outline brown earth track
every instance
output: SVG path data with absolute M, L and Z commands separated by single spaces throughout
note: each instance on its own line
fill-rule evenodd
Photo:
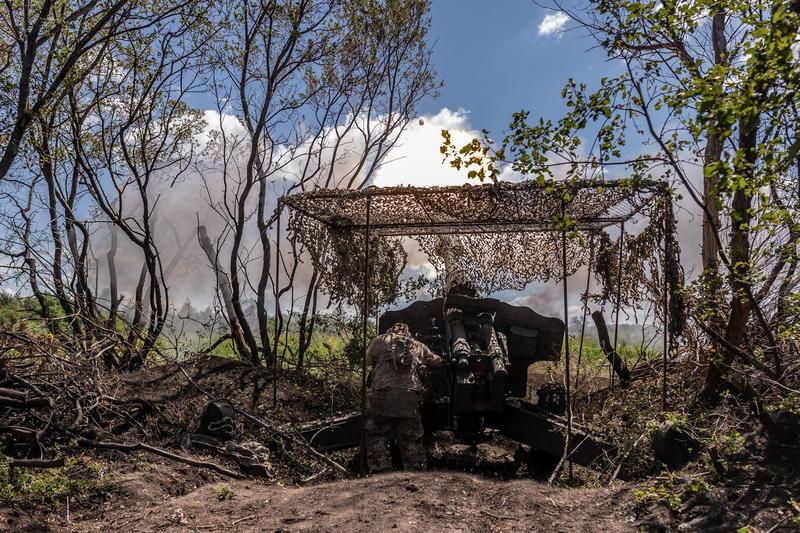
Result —
M 635 531 L 635 521 L 629 507 L 618 508 L 612 504 L 627 493 L 627 488 L 564 489 L 529 480 L 498 481 L 452 472 L 404 473 L 400 472 L 362 479 L 344 480 L 320 485 L 284 487 L 243 481 L 209 483 L 182 496 L 171 496 L 157 484 L 149 486 L 141 480 L 130 479 L 128 489 L 141 493 L 144 488 L 148 497 L 122 501 L 101 513 L 85 519 L 73 519 L 72 530 L 116 532 L 195 531 L 277 532 L 310 531 L 346 533 L 360 531 L 489 531 L 506 532 L 529 531 L 603 531 L 614 532 Z M 220 501 L 221 494 L 228 492 L 222 487 L 228 487 L 234 497 Z

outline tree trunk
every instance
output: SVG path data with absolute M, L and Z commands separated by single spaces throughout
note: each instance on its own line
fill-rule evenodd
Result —
M 198 226 L 198 235 L 201 247 L 202 248 L 215 271 L 217 286 L 220 292 L 225 310 L 231 329 L 231 335 L 233 339 L 237 350 L 243 359 L 255 364 L 258 362 L 258 354 L 251 354 L 245 341 L 242 329 L 233 305 L 231 290 L 227 275 L 223 272 L 219 266 L 215 249 L 207 233 L 205 226 Z
M 271 249 L 266 221 L 267 181 L 265 177 L 261 175 L 261 165 L 259 159 L 259 192 L 257 214 L 257 225 L 259 232 L 259 238 L 262 251 L 262 262 L 257 291 L 257 318 L 261 345 L 263 352 L 263 358 L 265 362 L 270 360 L 272 355 L 270 345 L 268 327 L 268 313 L 266 309 L 266 292 L 268 281 L 270 277 Z
M 145 284 L 147 280 L 147 266 L 145 261 L 141 267 L 138 281 L 135 289 L 134 298 L 134 315 L 128 332 L 125 350 L 125 355 L 123 365 L 129 366 L 135 355 L 136 348 L 136 344 L 141 337 L 141 333 L 145 323 L 144 319 L 143 304 L 142 305 Z
M 54 289 L 60 305 L 69 322 L 76 337 L 80 337 L 81 333 L 79 317 L 73 316 L 73 307 L 66 293 L 63 281 L 62 261 L 63 255 L 63 244 L 58 221 L 59 215 L 57 205 L 58 200 L 56 191 L 55 174 L 49 143 L 51 123 L 41 122 L 41 140 L 38 147 L 40 158 L 40 167 L 47 186 L 48 198 L 49 227 L 53 241 L 53 261 L 52 272 Z
M 315 267 L 312 274 L 299 323 L 299 331 L 297 365 L 298 370 L 302 370 L 304 364 L 305 354 L 310 344 L 313 333 L 314 321 L 314 317 L 316 310 L 318 270 Z M 309 320 L 309 311 L 311 314 Z
M 120 299 L 118 293 L 118 283 L 116 265 L 115 260 L 118 247 L 118 228 L 114 225 L 111 229 L 111 240 L 110 247 L 106 255 L 109 277 L 110 301 L 109 314 L 107 324 L 108 329 L 115 329 Z
M 731 205 L 731 223 L 729 252 L 731 267 L 730 279 L 731 291 L 730 314 L 724 338 L 730 345 L 739 348 L 744 338 L 751 308 L 747 293 L 750 289 L 750 231 L 752 194 L 745 187 L 738 187 L 734 192 Z M 739 148 L 745 154 L 741 161 L 735 168 L 735 174 L 744 176 L 746 183 L 752 183 L 755 170 L 757 139 L 759 116 L 741 119 L 739 125 Z M 736 355 L 730 350 L 720 349 L 719 358 L 710 365 L 706 378 L 704 394 L 708 395 L 718 391 L 723 383 L 726 370 L 732 363 Z
M 591 316 L 596 326 L 602 351 L 611 364 L 614 371 L 619 378 L 622 388 L 627 388 L 631 380 L 631 373 L 624 361 L 618 354 L 611 343 L 606 323 L 602 314 L 600 311 L 594 311 Z
M 709 321 L 716 330 L 721 330 L 723 323 L 718 311 L 718 300 L 721 284 L 718 259 L 719 251 L 717 237 L 720 225 L 719 212 L 719 199 L 717 191 L 717 186 L 719 179 L 719 170 L 714 168 L 720 162 L 722 150 L 722 140 L 718 132 L 709 130 L 704 155 L 704 187 L 703 200 L 705 207 L 703 214 L 702 239 L 702 264 L 707 284 L 706 298 L 704 303 L 705 310 L 709 316 Z M 715 63 L 719 65 L 726 63 L 727 49 L 727 44 L 725 36 L 725 13 L 723 9 L 713 15 L 711 37 Z

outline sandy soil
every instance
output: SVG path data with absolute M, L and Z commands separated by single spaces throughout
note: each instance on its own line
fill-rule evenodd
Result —
M 305 487 L 284 487 L 243 481 L 210 483 L 178 496 L 170 496 L 171 487 L 162 485 L 165 480 L 151 481 L 135 476 L 121 483 L 124 490 L 136 498 L 116 500 L 111 507 L 90 517 L 72 516 L 72 529 L 80 531 L 137 532 L 172 531 L 230 531 L 245 532 L 268 531 L 335 531 L 339 533 L 359 531 L 497 531 L 598 531 L 619 532 L 636 530 L 634 519 L 626 504 L 619 508 L 608 501 L 625 497 L 626 489 L 559 489 L 533 480 L 497 481 L 451 472 L 404 473 L 400 472 L 365 479 L 347 480 Z

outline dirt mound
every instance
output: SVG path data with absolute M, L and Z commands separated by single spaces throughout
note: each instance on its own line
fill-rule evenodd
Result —
M 255 411 L 270 410 L 271 418 L 286 422 L 300 422 L 325 416 L 335 416 L 358 405 L 354 381 L 337 374 L 318 378 L 289 369 L 284 369 L 279 376 L 277 387 L 277 407 L 272 409 L 272 369 L 251 366 L 238 361 L 214 356 L 199 356 L 182 364 L 172 363 L 150 367 L 126 374 L 107 376 L 108 382 L 103 384 L 122 402 L 145 402 L 169 409 L 181 408 L 187 404 L 192 410 L 187 416 L 198 416 L 199 411 L 208 400 L 201 390 L 215 398 L 227 398 L 238 406 Z
M 286 487 L 243 481 L 207 484 L 185 495 L 171 496 L 160 483 L 145 488 L 153 493 L 149 501 L 133 500 L 118 503 L 98 516 L 90 518 L 73 517 L 73 528 L 83 531 L 109 531 L 144 532 L 172 530 L 201 531 L 336 531 L 340 533 L 356 531 L 520 531 L 542 530 L 619 532 L 636 530 L 629 505 L 617 506 L 612 502 L 623 500 L 629 489 L 561 489 L 530 480 L 498 481 L 451 472 L 428 472 L 424 473 L 396 473 L 364 479 L 338 481 L 322 485 Z

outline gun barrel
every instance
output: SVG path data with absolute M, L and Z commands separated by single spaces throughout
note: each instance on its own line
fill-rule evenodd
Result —
M 506 367 L 507 363 L 506 357 L 497 338 L 497 334 L 493 326 L 493 317 L 487 313 L 480 316 L 482 332 L 486 343 L 486 348 L 491 360 L 492 372 L 496 378 L 504 380 L 507 378 L 508 374 Z
M 468 360 L 472 353 L 467 337 L 466 329 L 463 320 L 463 315 L 461 309 L 451 309 L 447 311 L 446 319 L 449 324 L 450 334 L 451 334 L 450 347 L 453 361 L 460 365 L 464 364 L 468 364 Z

